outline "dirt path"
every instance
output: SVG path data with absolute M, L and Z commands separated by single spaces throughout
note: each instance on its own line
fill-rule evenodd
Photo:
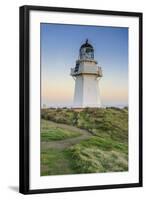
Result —
M 46 150 L 50 148 L 61 149 L 63 150 L 64 149 L 71 146 L 79 143 L 83 140 L 89 139 L 92 135 L 92 134 L 87 131 L 73 126 L 57 123 L 50 121 L 48 122 L 51 123 L 51 124 L 56 126 L 56 127 L 65 129 L 75 131 L 80 133 L 81 135 L 77 137 L 71 138 L 66 139 L 62 140 L 55 141 L 41 142 L 41 148 L 42 150 Z

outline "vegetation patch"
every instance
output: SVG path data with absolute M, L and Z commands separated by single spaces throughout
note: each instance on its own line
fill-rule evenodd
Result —
M 58 127 L 52 123 L 48 121 L 44 120 L 42 120 L 41 123 L 41 141 L 59 140 L 68 139 L 66 138 L 76 137 L 80 135 L 81 134 L 72 130 L 69 130 Z
M 128 156 L 125 154 L 119 151 L 114 150 L 108 151 L 101 150 L 101 148 L 97 148 L 96 146 L 88 147 L 85 146 L 80 144 L 78 144 L 73 147 L 72 146 L 68 152 L 72 159 L 72 165 L 73 169 L 77 171 L 77 173 L 88 173 L 107 172 L 128 171 L 128 164 L 127 159 L 128 161 Z
M 128 138 L 128 108 L 126 107 L 122 109 L 118 108 L 85 108 L 83 109 L 79 112 L 73 109 L 67 109 L 56 108 L 58 109 L 52 108 L 46 109 L 42 109 L 41 114 L 42 119 L 50 120 L 55 122 L 60 123 L 71 125 L 73 125 L 79 128 L 87 130 L 93 134 L 95 135 L 99 135 L 99 131 L 100 132 L 104 133 L 114 140 L 116 140 L 122 142 L 127 142 Z
M 67 174 L 71 174 L 75 173 L 75 171 L 71 169 L 71 166 L 70 159 L 67 158 L 66 153 L 65 151 L 62 151 L 54 149 L 49 149 L 49 150 L 41 152 L 41 176 L 52 175 L 58 175 Z
M 88 148 L 92 148 L 95 147 L 104 151 L 110 151 L 114 150 L 122 153 L 128 154 L 128 148 L 127 144 L 123 143 L 120 143 L 116 141 L 113 141 L 112 139 L 105 137 L 105 138 L 94 136 L 89 139 L 81 142 L 80 145 L 87 148 L 88 146 Z
M 62 108 L 57 108 L 41 109 L 41 140 L 46 146 L 48 142 L 52 142 L 53 146 L 49 149 L 47 147 L 45 151 L 42 146 L 41 155 L 41 175 L 65 174 L 86 173 L 119 172 L 128 170 L 128 108 L 126 107 L 122 109 L 118 108 L 109 108 L 86 108 L 78 110 L 74 109 Z M 86 132 L 89 134 L 88 137 L 77 137 L 84 134 Z M 62 142 L 62 145 L 60 149 L 54 147 L 61 143 L 58 142 Z M 75 136 L 76 138 L 75 142 L 72 142 Z

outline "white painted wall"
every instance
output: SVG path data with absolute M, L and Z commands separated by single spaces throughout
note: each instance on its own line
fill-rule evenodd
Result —
M 0 12 L 1 27 L 0 36 L 1 59 L 0 60 L 0 89 L 1 93 L 0 104 L 0 151 L 0 199 L 5 200 L 49 200 L 91 200 L 89 199 L 96 200 L 118 200 L 126 200 L 130 199 L 135 200 L 139 199 L 141 200 L 145 200 L 146 196 L 146 156 L 144 155 L 144 187 L 142 188 L 130 188 L 124 189 L 104 190 L 80 192 L 74 192 L 50 194 L 44 194 L 32 195 L 24 196 L 18 193 L 18 176 L 19 168 L 18 164 L 19 156 L 18 146 L 19 138 L 19 111 L 19 63 L 19 34 L 18 30 L 19 24 L 19 17 L 18 6 L 28 4 L 50 6 L 75 7 L 87 8 L 94 9 L 104 9 L 126 11 L 135 11 L 144 12 L 144 35 L 146 35 L 146 11 L 145 0 L 134 1 L 128 0 L 104 0 L 100 1 L 94 0 L 87 1 L 83 0 L 78 1 L 66 0 L 61 1 L 57 0 L 18 0 L 7 0 L 1 1 Z M 144 123 L 144 139 L 143 137 L 144 147 L 144 154 L 145 154 L 146 150 L 146 123 Z M 146 73 L 146 60 L 144 55 L 144 77 L 145 77 Z M 144 122 L 146 121 L 146 104 L 144 104 Z M 144 54 L 145 56 L 146 41 L 145 36 L 144 39 Z M 146 102 L 146 87 L 144 90 L 144 102 Z M 145 87 L 146 83 L 146 79 L 144 79 L 144 87 Z
M 84 63 L 80 65 L 79 70 L 79 72 L 86 73 L 97 73 L 98 67 L 95 63 L 90 63 L 86 62 L 88 63 L 85 62 Z
M 98 71 L 99 69 L 97 65 L 96 61 L 90 62 L 86 60 L 85 61 L 81 60 L 80 61 L 79 68 L 77 72 L 76 73 L 78 74 L 75 79 L 75 83 L 74 98 L 74 102 L 73 107 L 79 108 L 86 107 L 101 107 L 101 103 L 99 89 L 99 82 Z M 71 74 L 74 75 L 74 72 L 75 68 L 72 68 L 71 70 Z
M 93 75 L 81 75 L 76 77 L 75 83 L 74 100 L 74 107 L 80 107 L 78 108 L 85 107 L 101 107 L 101 103 L 99 89 L 99 85 L 98 87 L 99 82 L 97 78 L 97 76 L 92 74 Z
M 101 107 L 101 103 L 99 89 L 99 81 L 97 80 L 97 76 L 95 75 L 84 75 L 83 78 L 84 85 L 83 92 L 83 107 Z
M 83 103 L 83 90 L 84 86 L 83 83 L 84 85 L 83 80 L 83 76 L 77 76 L 75 79 L 75 83 L 74 98 L 73 107 L 78 107 L 76 108 L 81 107 L 82 107 Z

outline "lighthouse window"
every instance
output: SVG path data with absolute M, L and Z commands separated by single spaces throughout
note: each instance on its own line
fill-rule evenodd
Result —
M 94 59 L 94 54 L 95 53 L 91 52 L 91 58 Z
M 86 51 L 87 53 L 93 51 L 89 48 L 87 48 Z

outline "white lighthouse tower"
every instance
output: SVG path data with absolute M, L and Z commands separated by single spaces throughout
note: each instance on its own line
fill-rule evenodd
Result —
M 97 61 L 94 60 L 94 50 L 92 45 L 88 43 L 88 40 L 86 40 L 86 42 L 80 47 L 79 54 L 79 58 L 76 62 L 76 64 L 75 68 L 71 68 L 71 75 L 75 80 L 74 102 L 74 104 L 73 106 L 77 108 L 92 107 L 101 107 L 101 103 L 99 89 L 99 81 L 102 76 L 102 71 L 100 66 L 99 68 Z

